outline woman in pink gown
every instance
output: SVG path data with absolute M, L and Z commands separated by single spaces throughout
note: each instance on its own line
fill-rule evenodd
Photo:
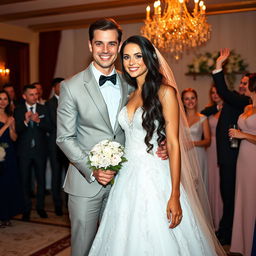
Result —
M 217 93 L 216 87 L 211 85 L 210 91 L 210 95 L 211 105 L 217 105 L 218 112 L 209 116 L 208 119 L 211 132 L 211 143 L 207 150 L 208 175 L 208 195 L 211 208 L 214 226 L 215 230 L 218 230 L 220 220 L 222 216 L 223 209 L 223 205 L 220 190 L 220 184 L 219 169 L 217 161 L 216 140 L 216 128 L 218 120 L 222 106 L 222 100 Z
M 256 149 L 256 73 L 249 76 L 249 85 L 248 87 L 251 93 L 252 105 L 248 105 L 238 119 L 238 125 L 240 130 L 232 129 L 229 130 L 229 136 L 240 139 L 241 141 L 237 163 L 236 178 L 235 205 L 232 238 L 230 250 L 232 252 L 237 252 L 243 254 L 243 256 L 247 256 L 256 255 L 252 253 L 253 236 L 256 217 L 256 202 L 255 198 L 256 192 L 256 187 L 255 183 L 256 179 L 256 169 L 255 165 Z

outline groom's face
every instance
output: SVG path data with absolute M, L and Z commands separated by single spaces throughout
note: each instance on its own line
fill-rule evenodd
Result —
M 92 54 L 94 60 L 94 64 L 97 69 L 104 74 L 107 75 L 111 72 L 114 67 L 114 63 L 118 55 L 118 53 L 120 49 L 120 45 L 118 41 L 118 32 L 115 30 L 95 30 L 94 32 L 94 36 L 92 41 L 89 41 L 89 48 Z

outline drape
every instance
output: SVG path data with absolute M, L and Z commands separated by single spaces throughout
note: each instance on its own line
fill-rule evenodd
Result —
M 39 35 L 39 81 L 41 84 L 43 88 L 43 98 L 48 99 L 51 92 L 51 82 L 54 77 L 57 60 L 58 55 L 58 51 L 61 38 L 61 31 L 52 31 L 48 32 L 41 32 Z

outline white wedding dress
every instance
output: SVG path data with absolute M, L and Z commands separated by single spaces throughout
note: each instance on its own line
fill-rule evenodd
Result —
M 173 229 L 169 229 L 169 223 L 166 216 L 166 207 L 171 191 L 171 180 L 168 160 L 161 160 L 157 155 L 147 153 L 144 139 L 146 133 L 142 126 L 142 108 L 138 108 L 134 115 L 132 120 L 129 120 L 126 107 L 120 112 L 118 120 L 125 132 L 126 140 L 125 153 L 128 160 L 118 174 L 110 193 L 100 226 L 90 251 L 89 256 L 200 256 L 211 256 L 216 254 L 203 235 L 192 212 L 185 192 L 182 186 L 180 200 L 183 213 L 182 223 Z M 155 133 L 151 141 L 154 145 L 153 151 L 155 152 L 157 148 L 157 136 Z

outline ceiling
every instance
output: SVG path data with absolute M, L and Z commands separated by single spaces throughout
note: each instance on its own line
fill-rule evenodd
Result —
M 142 22 L 145 17 L 145 9 L 148 4 L 153 5 L 154 0 L 80 0 L 0 0 L 0 22 L 20 26 L 27 27 L 35 31 L 45 31 L 58 30 L 87 27 L 92 21 L 102 17 L 113 17 L 121 24 Z M 247 11 L 256 11 L 256 0 L 243 1 L 233 0 L 205 0 L 207 10 L 207 15 Z M 192 0 L 187 0 L 192 2 Z

